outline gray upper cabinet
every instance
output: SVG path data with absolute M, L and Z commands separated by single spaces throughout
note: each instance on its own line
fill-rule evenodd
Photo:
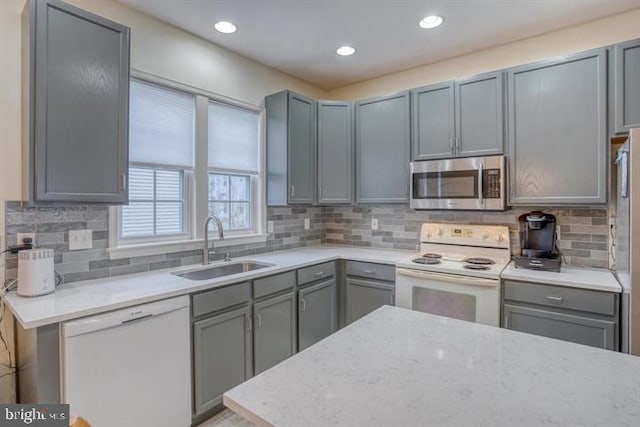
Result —
M 503 72 L 494 72 L 455 82 L 456 137 L 455 151 L 458 157 L 494 155 L 503 153 L 504 135 L 503 112 L 504 107 L 503 88 Z
M 56 0 L 30 0 L 23 13 L 23 65 L 26 76 L 29 69 L 29 78 L 24 79 L 24 133 L 25 137 L 24 198 L 33 201 L 50 201 L 108 203 L 114 204 L 127 202 L 129 79 L 129 28 Z
M 412 90 L 411 94 L 412 110 L 412 160 L 425 160 L 446 158 L 455 156 L 454 146 L 455 136 L 454 82 L 447 82 Z
M 194 414 L 197 416 L 222 404 L 222 397 L 223 393 L 252 377 L 251 311 L 246 307 L 198 321 L 193 324 L 194 380 Z
M 412 160 L 425 160 L 458 157 L 494 155 L 503 153 L 504 136 L 504 123 L 503 72 L 494 72 L 463 80 L 432 85 L 411 91 L 412 103 Z
M 298 296 L 298 334 L 299 350 L 301 351 L 332 334 L 336 328 L 335 286 L 337 282 L 333 278 L 300 290 Z
M 559 205 L 606 202 L 607 164 L 607 49 L 597 49 L 557 60 L 538 63 L 508 70 L 508 130 L 510 169 L 510 205 Z
M 284 91 L 265 97 L 266 117 L 267 153 L 267 205 L 274 206 L 292 204 L 313 204 L 316 198 L 316 110 L 317 106 L 315 101 L 289 91 Z
M 318 101 L 318 204 L 348 204 L 353 202 L 353 187 L 354 175 L 353 170 L 354 152 L 352 118 L 353 114 L 352 104 L 348 102 L 328 101 Z
M 255 374 L 258 374 L 288 358 L 296 352 L 296 310 L 295 293 L 290 293 L 254 304 L 254 364 Z
M 408 203 L 409 199 L 410 125 L 410 115 L 409 92 L 362 101 L 356 103 L 356 199 L 358 203 Z
M 616 133 L 627 133 L 631 127 L 640 127 L 640 40 L 629 41 L 615 46 L 614 94 L 615 98 L 613 107 L 614 109 L 614 124 Z

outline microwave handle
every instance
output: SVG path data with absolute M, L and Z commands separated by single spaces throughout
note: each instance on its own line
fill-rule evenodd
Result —
M 483 186 L 483 166 L 481 163 L 478 170 L 478 198 L 480 205 L 484 205 Z

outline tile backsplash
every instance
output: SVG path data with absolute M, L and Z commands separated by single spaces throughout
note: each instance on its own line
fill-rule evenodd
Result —
M 272 207 L 267 210 L 268 220 L 274 222 L 274 232 L 269 235 L 266 242 L 222 247 L 217 251 L 216 258 L 222 258 L 227 251 L 233 256 L 243 256 L 324 243 L 367 247 L 417 250 L 420 225 L 424 222 L 448 222 L 482 224 L 504 224 L 510 227 L 513 254 L 519 251 L 517 216 L 533 208 L 521 208 L 500 212 L 415 211 L 403 205 L 380 205 L 376 206 L 297 207 Z M 56 269 L 66 283 L 201 263 L 201 251 L 194 250 L 113 260 L 109 259 L 106 249 L 108 245 L 108 207 L 100 205 L 60 205 L 22 206 L 17 202 L 7 202 L 5 216 L 6 245 L 11 245 L 17 242 L 17 233 L 35 232 L 37 245 L 54 249 Z M 599 267 L 608 267 L 608 238 L 607 209 L 602 207 L 574 209 L 540 209 L 557 216 L 559 228 L 559 246 L 567 265 Z M 93 231 L 93 249 L 69 251 L 68 230 L 89 229 Z M 6 257 L 6 276 L 11 279 L 17 275 L 17 256 Z M 308 231 L 304 229 L 304 218 L 309 218 L 312 226 Z M 371 230 L 371 222 L 374 218 L 378 220 L 378 230 Z

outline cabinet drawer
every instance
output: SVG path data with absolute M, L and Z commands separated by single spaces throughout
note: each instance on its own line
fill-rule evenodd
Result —
M 617 314 L 617 296 L 614 294 L 588 290 L 563 287 L 532 283 L 509 281 L 504 281 L 504 300 L 517 301 L 553 307 L 596 313 L 604 315 L 613 316 Z
M 202 315 L 220 310 L 229 307 L 246 302 L 250 300 L 250 286 L 249 282 L 245 282 L 193 295 L 192 298 L 192 309 L 193 317 L 198 317 Z
M 395 266 L 353 261 L 347 261 L 346 266 L 346 275 L 363 277 L 386 281 L 395 282 Z
M 276 293 L 284 290 L 293 288 L 295 285 L 295 273 L 293 270 L 288 272 L 254 280 L 253 283 L 253 298 L 260 298 L 264 296 Z
M 301 285 L 315 281 L 325 278 L 332 277 L 335 275 L 335 262 L 329 262 L 320 264 L 300 269 L 298 271 L 297 281 L 298 285 Z

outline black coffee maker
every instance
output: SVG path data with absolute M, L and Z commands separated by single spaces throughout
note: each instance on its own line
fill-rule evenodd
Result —
M 534 211 L 522 215 L 518 218 L 520 226 L 521 255 L 515 257 L 515 261 L 516 267 L 548 271 L 552 271 L 559 272 L 561 267 L 561 257 L 556 244 L 557 239 L 556 220 L 555 216 L 538 211 Z

